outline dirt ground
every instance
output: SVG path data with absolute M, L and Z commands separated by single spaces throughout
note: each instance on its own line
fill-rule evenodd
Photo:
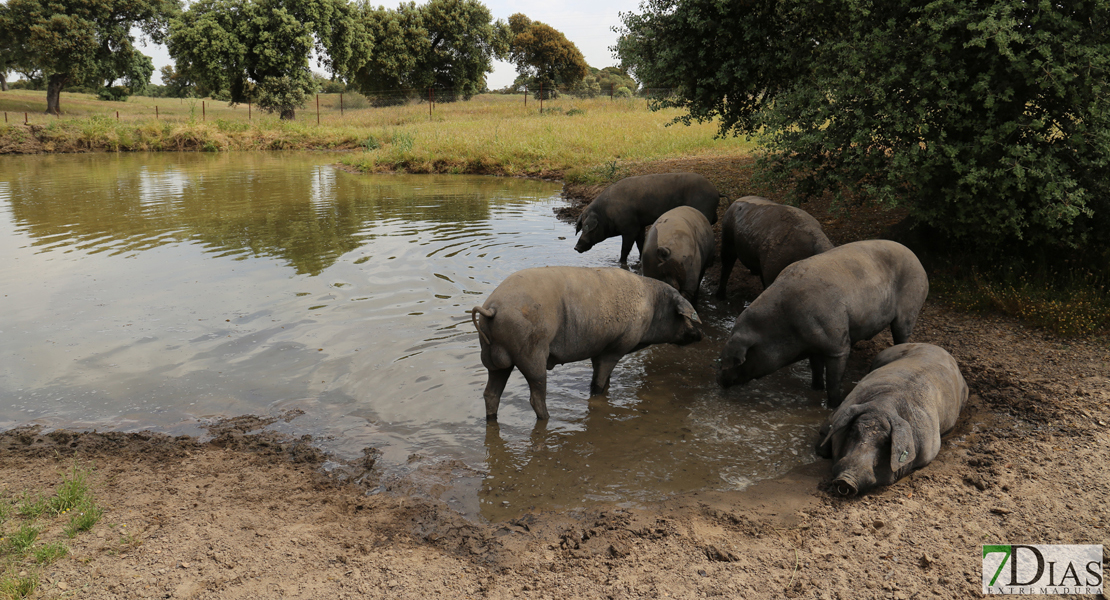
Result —
M 375 493 L 374 455 L 325 473 L 325 457 L 306 440 L 284 438 L 264 429 L 274 419 L 236 418 L 212 426 L 210 441 L 145 434 L 46 432 L 29 427 L 0 433 L 0 491 L 52 491 L 76 457 L 95 468 L 91 477 L 105 516 L 93 530 L 70 541 L 71 555 L 45 568 L 35 598 L 559 598 L 957 598 L 979 596 L 982 543 L 1110 544 L 1110 348 L 1106 340 L 1060 339 L 1007 318 L 957 313 L 932 300 L 927 303 L 912 338 L 944 347 L 959 361 L 973 396 L 934 463 L 896 484 L 853 499 L 835 497 L 822 487 L 831 465 L 824 460 L 739 492 L 700 492 L 635 510 L 600 507 L 582 511 L 529 514 L 505 523 L 471 523 L 432 499 Z M 898 218 L 880 213 L 833 214 L 818 204 L 805 207 L 819 217 L 835 243 L 875 236 Z M 705 171 L 731 197 L 753 192 L 774 195 L 746 182 L 739 166 L 718 161 L 673 161 L 654 169 Z M 859 375 L 877 352 L 891 344 L 888 334 L 854 347 L 851 370 Z M 730 293 L 749 294 L 758 289 L 756 279 L 736 272 Z M 43 533 L 43 539 L 61 538 L 60 528 Z

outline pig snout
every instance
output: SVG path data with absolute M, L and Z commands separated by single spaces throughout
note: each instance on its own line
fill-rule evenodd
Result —
M 574 250 L 582 254 L 592 248 L 593 244 L 586 241 L 583 237 L 578 240 L 574 248 Z
M 876 480 L 872 469 L 866 466 L 858 464 L 844 465 L 831 482 L 833 490 L 838 494 L 845 497 L 852 497 L 875 486 Z
M 688 318 L 684 318 L 684 325 L 678 335 L 675 344 L 681 346 L 690 344 L 703 340 L 703 335 L 700 329 Z

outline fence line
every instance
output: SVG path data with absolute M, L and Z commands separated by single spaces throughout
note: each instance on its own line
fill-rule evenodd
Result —
M 422 89 L 407 88 L 378 90 L 364 94 L 359 92 L 318 93 L 308 100 L 315 103 L 316 125 L 322 125 L 325 117 L 334 124 L 334 115 L 344 118 L 353 110 L 407 106 L 427 105 L 429 118 L 434 118 L 443 103 L 465 102 L 465 96 L 449 89 L 430 87 Z M 615 84 L 603 93 L 557 86 L 553 89 L 542 84 L 534 87 L 522 87 L 510 90 L 485 93 L 490 96 L 520 96 L 520 106 L 524 109 L 540 113 L 550 110 L 551 101 L 598 99 L 636 101 L 664 97 L 675 92 L 669 88 L 643 88 L 623 97 L 617 95 Z M 112 110 L 116 121 L 130 121 L 151 118 L 166 121 L 178 121 L 199 116 L 201 122 L 207 122 L 207 104 L 210 99 L 136 96 L 129 102 L 134 110 L 120 111 L 110 105 L 104 106 L 105 112 L 90 110 L 90 118 L 99 114 L 112 118 Z M 213 107 L 215 120 L 233 118 L 242 104 L 227 104 L 222 100 L 217 100 Z M 31 124 L 30 114 L 35 114 L 37 123 L 47 122 L 56 115 L 25 111 L 23 124 Z M 306 102 L 306 107 L 296 109 L 294 121 L 302 122 L 311 116 L 312 106 Z M 247 122 L 253 121 L 253 99 L 246 99 Z M 69 102 L 76 100 L 87 107 L 88 101 L 70 98 Z M 4 111 L 5 124 L 10 123 L 8 111 Z M 137 98 L 143 98 L 142 106 L 135 107 Z M 188 107 L 183 114 L 180 108 L 188 102 Z M 529 97 L 537 102 L 533 109 Z M 67 99 L 62 100 L 63 108 L 67 103 Z M 200 111 L 195 110 L 199 102 Z

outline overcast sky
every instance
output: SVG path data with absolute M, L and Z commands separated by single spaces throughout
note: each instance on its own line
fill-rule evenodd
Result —
M 618 64 L 608 48 L 616 43 L 616 35 L 611 28 L 620 25 L 618 13 L 638 11 L 640 0 L 485 0 L 495 19 L 507 20 L 512 13 L 523 13 L 534 21 L 541 21 L 564 33 L 571 42 L 575 43 L 591 67 L 602 68 Z M 497 89 L 510 85 L 517 75 L 511 63 L 496 61 L 494 72 L 487 77 L 489 89 Z M 164 46 L 143 46 L 140 51 L 152 57 L 156 71 L 151 82 L 160 84 L 160 76 L 156 70 L 173 63 Z M 397 7 L 395 2 L 383 4 L 388 8 Z M 313 60 L 312 69 L 319 70 Z M 418 0 L 419 5 L 427 0 Z

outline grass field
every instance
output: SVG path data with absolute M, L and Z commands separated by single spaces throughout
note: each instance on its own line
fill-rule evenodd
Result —
M 341 158 L 346 163 L 361 170 L 518 175 L 560 177 L 572 170 L 604 169 L 605 164 L 683 156 L 743 155 L 751 151 L 753 143 L 742 138 L 716 138 L 715 123 L 666 126 L 680 113 L 674 110 L 650 111 L 644 99 L 619 100 L 562 98 L 544 103 L 542 114 L 537 100 L 522 96 L 482 95 L 466 102 L 429 104 L 416 103 L 384 108 L 371 108 L 365 98 L 356 94 L 320 94 L 318 114 L 316 97 L 289 122 L 251 107 L 210 100 L 133 97 L 126 102 L 104 102 L 86 94 L 62 94 L 63 117 L 44 115 L 45 92 L 14 90 L 0 94 L 0 109 L 6 113 L 7 124 L 0 131 L 0 152 L 49 152 L 187 150 L 214 151 L 288 149 L 320 150 L 325 149 L 362 150 Z

